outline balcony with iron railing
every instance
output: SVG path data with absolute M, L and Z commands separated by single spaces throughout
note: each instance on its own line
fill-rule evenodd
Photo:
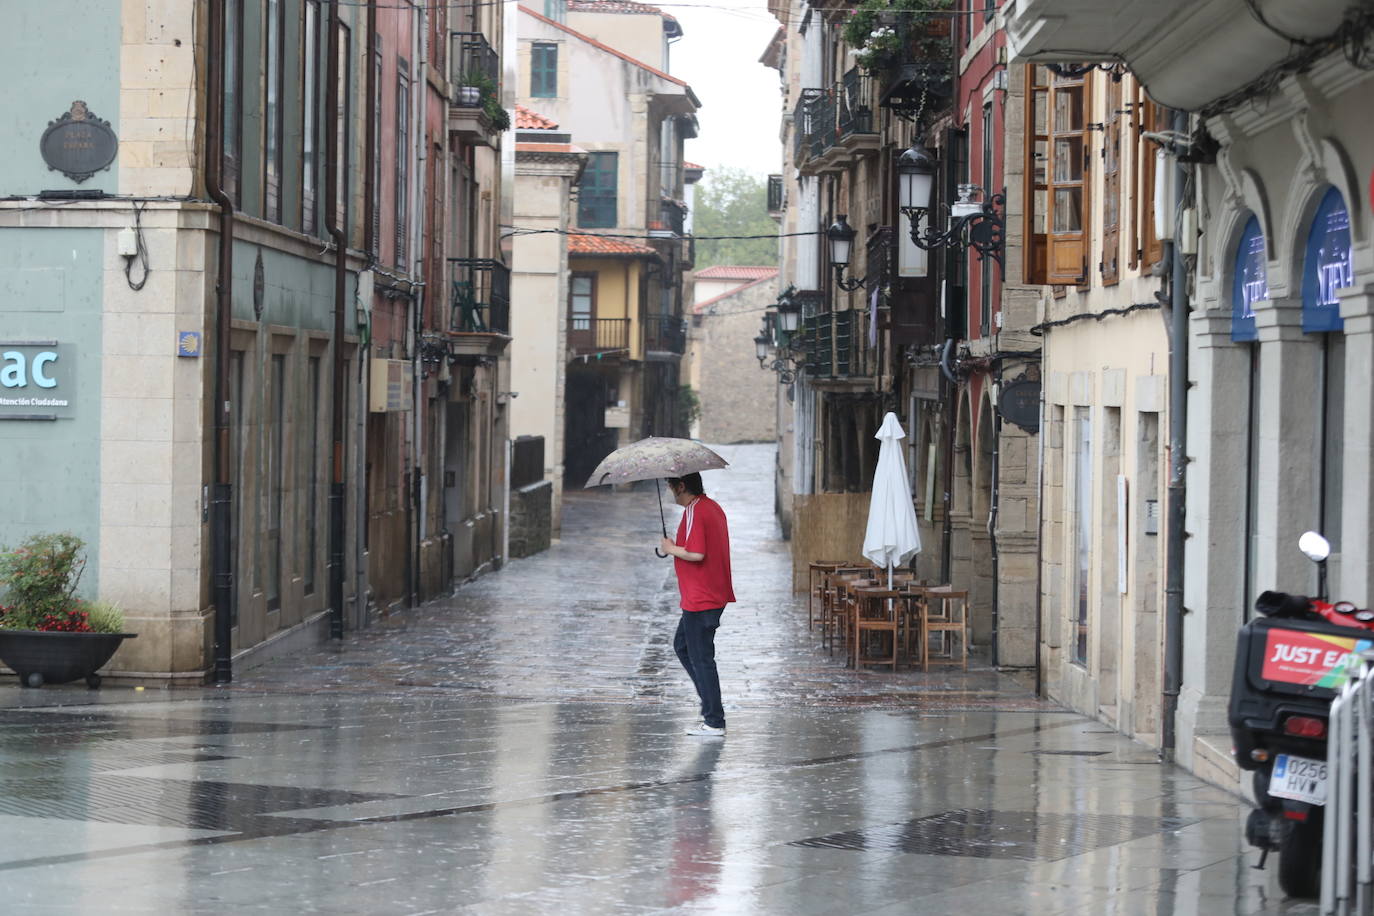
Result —
M 682 236 L 685 232 L 687 208 L 685 203 L 668 197 L 653 197 L 648 202 L 648 213 L 657 215 L 651 216 L 650 232 L 670 233 L 675 236 Z
M 803 319 L 800 336 L 795 347 L 801 351 L 803 365 L 813 385 L 824 388 L 831 383 L 847 386 L 856 381 L 865 382 L 870 379 L 876 363 L 875 354 L 867 345 L 869 313 L 861 308 L 823 312 Z
M 783 176 L 779 174 L 772 174 L 767 177 L 767 210 L 770 216 L 775 219 L 781 219 L 785 203 L 785 194 Z
M 848 150 L 876 149 L 879 141 L 874 114 L 877 100 L 875 82 L 857 67 L 845 73 L 839 88 L 837 119 L 837 134 L 840 143 Z
M 449 334 L 451 345 L 458 353 L 484 355 L 501 352 L 509 341 L 510 319 L 510 268 L 495 259 L 449 258 L 448 266 L 450 314 L 449 319 Z
M 645 318 L 645 352 L 680 355 L 685 351 L 686 339 L 686 329 L 684 319 L 669 315 L 656 315 Z
M 491 145 L 495 137 L 508 126 L 509 119 L 500 101 L 500 56 L 482 33 L 450 31 L 449 79 L 452 89 L 449 114 L 450 130 L 466 140 Z
M 609 354 L 628 355 L 630 343 L 631 320 L 627 318 L 600 319 L 587 315 L 571 315 L 568 321 L 567 351 L 569 358 L 594 354 Z

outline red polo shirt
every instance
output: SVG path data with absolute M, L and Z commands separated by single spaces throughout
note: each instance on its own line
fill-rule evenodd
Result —
M 703 555 L 705 559 L 694 563 L 675 557 L 675 565 L 681 596 L 681 608 L 686 611 L 700 611 L 716 609 L 736 600 L 732 587 L 728 526 L 724 512 L 714 500 L 702 495 L 687 507 L 680 522 L 674 543 L 689 552 Z

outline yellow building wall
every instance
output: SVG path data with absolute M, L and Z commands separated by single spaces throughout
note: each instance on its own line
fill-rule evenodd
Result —
M 607 319 L 630 318 L 629 335 L 630 346 L 629 359 L 641 361 L 644 357 L 640 320 L 640 293 L 643 264 L 638 260 L 619 258 L 570 257 L 569 268 L 572 273 L 596 273 L 595 302 L 596 317 Z

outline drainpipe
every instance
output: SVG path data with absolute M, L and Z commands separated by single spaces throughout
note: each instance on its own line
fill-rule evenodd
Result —
M 1177 197 L 1174 238 L 1165 246 L 1172 268 L 1171 282 L 1169 379 L 1170 473 L 1167 491 L 1168 527 L 1166 585 L 1165 644 L 1162 731 L 1162 752 L 1166 759 L 1172 759 L 1176 748 L 1176 717 L 1183 672 L 1184 546 L 1187 537 L 1185 511 L 1187 453 L 1186 418 L 1188 379 L 1187 325 L 1189 312 L 1188 271 L 1178 246 L 1182 240 L 1183 196 L 1188 178 L 1187 165 L 1175 161 Z M 1187 134 L 1189 115 L 1176 110 L 1173 115 L 1173 129 Z
M 332 122 L 326 136 L 326 181 L 325 206 L 326 228 L 335 248 L 334 281 L 334 325 L 332 339 L 332 402 L 331 406 L 332 476 L 329 498 L 329 551 L 328 592 L 331 638 L 342 639 L 344 630 L 345 455 L 344 444 L 344 421 L 345 378 L 343 352 L 345 329 L 344 313 L 345 303 L 347 239 L 338 219 L 339 132 Z M 338 3 L 330 3 L 326 102 L 325 111 L 332 113 L 340 110 L 338 59 L 340 19 Z
M 211 523 L 212 593 L 215 608 L 213 678 L 218 685 L 232 682 L 232 620 L 234 595 L 232 553 L 232 461 L 229 374 L 232 309 L 232 286 L 234 205 L 222 188 L 224 117 L 224 58 L 225 0 L 212 2 L 208 33 L 208 107 L 205 174 L 207 193 L 219 207 L 219 257 L 216 289 L 215 376 L 215 428 L 214 451 L 215 476 L 211 498 Z
M 353 543 L 354 565 L 355 601 L 352 625 L 356 630 L 368 626 L 368 569 L 366 543 L 368 519 L 368 497 L 366 466 L 367 441 L 368 367 L 373 331 L 371 318 L 373 302 L 358 301 L 368 310 L 369 322 L 364 346 L 360 346 L 358 352 L 354 425 L 356 442 L 354 471 L 357 490 L 354 514 L 356 536 Z M 367 217 L 364 228 L 369 256 L 374 249 L 379 251 L 380 240 L 374 230 L 374 213 L 377 205 L 376 194 L 378 139 L 376 129 L 376 107 L 379 103 L 378 87 L 370 87 L 365 104 L 365 134 L 366 140 L 364 186 L 364 211 Z M 378 53 L 377 38 L 376 5 L 368 4 L 366 16 L 367 40 L 367 68 L 369 87 L 375 73 L 374 60 Z
M 408 209 L 411 220 L 409 228 L 412 286 L 411 304 L 413 316 L 411 439 L 413 526 L 412 538 L 410 607 L 417 607 L 422 593 L 422 553 L 425 536 L 425 485 L 423 440 L 425 403 L 421 349 L 425 324 L 424 280 L 425 252 L 424 223 L 427 141 L 424 119 L 427 108 L 427 24 L 424 7 L 418 4 L 413 7 L 412 44 L 411 107 L 410 122 L 413 181 Z
M 1037 478 L 1036 577 L 1035 656 L 1035 694 L 1037 698 L 1044 698 L 1043 657 L 1043 624 L 1045 609 L 1043 595 L 1044 527 L 1045 447 L 1048 413 L 1045 392 L 1045 381 L 1048 377 L 1048 351 L 1042 339 L 1041 352 L 1041 381 L 1037 443 Z
M 940 580 L 942 584 L 950 584 L 952 573 L 952 498 L 954 447 L 956 431 L 959 390 L 958 380 L 949 364 L 956 341 L 949 337 L 945 342 L 940 362 L 940 368 L 944 378 L 946 415 L 944 433 L 945 459 L 944 464 L 942 506 L 943 511 L 941 565 Z
M 991 458 L 991 485 L 989 514 L 987 524 L 992 561 L 991 592 L 991 659 L 994 669 L 999 665 L 999 593 L 1000 561 L 997 537 L 997 527 L 1000 502 L 1000 445 L 1004 419 L 995 400 L 992 413 L 993 419 L 993 450 Z M 996 393 L 1000 396 L 1003 373 L 1000 358 L 995 371 Z

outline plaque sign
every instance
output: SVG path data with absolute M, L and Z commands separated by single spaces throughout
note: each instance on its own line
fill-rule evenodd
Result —
M 1033 433 L 1039 429 L 1040 384 L 1038 380 L 1021 379 L 1008 384 L 1003 387 L 998 406 L 999 411 L 1005 419 L 1028 432 Z
M 75 100 L 69 111 L 49 123 L 40 140 L 40 152 L 49 169 L 59 171 L 77 183 L 83 182 L 99 171 L 108 170 L 118 151 L 118 140 L 108 121 L 99 118 L 88 109 L 84 101 Z

